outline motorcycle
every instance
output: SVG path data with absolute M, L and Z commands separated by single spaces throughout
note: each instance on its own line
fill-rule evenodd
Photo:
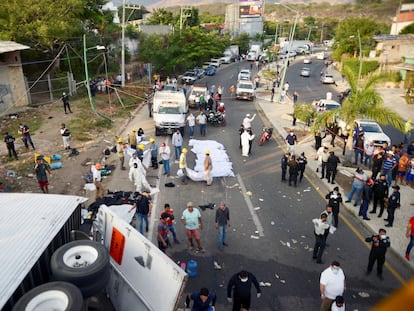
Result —
M 220 126 L 225 126 L 225 113 L 210 111 L 207 115 L 207 119 L 208 123 L 216 126 L 222 125 Z
M 264 127 L 262 133 L 262 134 L 258 142 L 258 145 L 262 145 L 271 138 L 273 132 L 273 128 L 268 128 Z

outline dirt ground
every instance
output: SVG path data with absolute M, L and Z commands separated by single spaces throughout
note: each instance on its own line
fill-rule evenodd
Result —
M 60 129 L 62 123 L 69 124 L 72 119 L 82 112 L 76 110 L 76 106 L 71 104 L 73 113 L 65 114 L 60 104 L 51 104 L 17 113 L 19 118 L 8 116 L 0 117 L 0 124 L 3 129 L 11 125 L 17 129 L 12 134 L 16 139 L 15 145 L 20 160 L 10 160 L 7 155 L 7 151 L 2 144 L 0 151 L 1 160 L 0 171 L 0 179 L 5 184 L 9 191 L 16 192 L 41 192 L 36 179 L 32 171 L 34 165 L 35 153 L 51 156 L 53 154 L 58 154 L 62 156 L 62 168 L 53 170 L 49 180 L 49 193 L 62 194 L 85 195 L 83 188 L 85 183 L 83 178 L 90 170 L 90 165 L 101 161 L 104 156 L 103 152 L 105 148 L 114 146 L 116 138 L 122 131 L 129 120 L 121 119 L 115 119 L 110 129 L 101 129 L 93 133 L 84 133 L 93 138 L 85 142 L 71 140 L 71 148 L 76 148 L 80 154 L 76 156 L 70 156 L 70 151 L 64 150 Z M 19 122 L 26 124 L 33 117 L 43 118 L 42 126 L 31 135 L 36 149 L 27 151 L 17 132 Z M 100 118 L 91 111 L 91 118 Z M 142 106 L 142 102 L 137 109 L 138 111 Z

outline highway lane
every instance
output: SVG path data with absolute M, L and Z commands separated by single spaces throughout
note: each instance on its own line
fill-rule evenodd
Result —
M 223 200 L 230 206 L 232 227 L 228 231 L 228 247 L 222 252 L 217 249 L 216 243 L 217 233 L 214 227 L 214 211 L 207 209 L 202 212 L 205 224 L 201 239 L 208 253 L 202 254 L 188 251 L 183 227 L 177 223 L 177 230 L 182 243 L 174 246 L 170 251 L 175 260 L 186 261 L 194 258 L 198 263 L 198 276 L 189 280 L 186 291 L 190 292 L 206 286 L 218 293 L 218 310 L 228 310 L 230 305 L 225 301 L 225 288 L 231 275 L 243 268 L 252 272 L 258 277 L 259 281 L 270 282 L 273 286 L 264 288 L 261 299 L 253 299 L 252 310 L 318 310 L 320 301 L 319 294 L 319 274 L 333 260 L 340 260 L 348 280 L 348 289 L 346 296 L 348 308 L 353 309 L 365 310 L 400 286 L 400 282 L 388 270 L 384 272 L 385 281 L 381 282 L 374 275 L 369 277 L 364 276 L 369 250 L 361 238 L 370 234 L 358 226 L 358 221 L 346 215 L 351 228 L 341 220 L 339 230 L 328 238 L 329 245 L 324 256 L 325 265 L 318 265 L 312 260 L 311 249 L 314 243 L 313 230 L 311 219 L 317 217 L 324 207 L 326 201 L 320 196 L 330 191 L 320 187 L 317 179 L 305 180 L 296 189 L 280 182 L 280 161 L 283 151 L 274 139 L 259 147 L 255 139 L 251 157 L 243 160 L 239 147 L 238 128 L 245 114 L 254 113 L 257 109 L 254 102 L 240 101 L 229 98 L 228 87 L 235 82 L 238 69 L 250 66 L 244 63 L 228 65 L 220 68 L 216 76 L 204 78 L 199 82 L 224 86 L 223 100 L 227 109 L 227 127 L 214 127 L 208 126 L 206 139 L 214 139 L 224 144 L 232 162 L 236 177 L 216 179 L 210 188 L 201 182 L 181 186 L 176 180 L 177 187 L 163 189 L 158 198 L 159 206 L 166 202 L 170 203 L 174 209 L 178 220 L 188 200 L 196 204 L 217 203 Z M 253 122 L 253 132 L 259 136 L 263 125 L 268 125 L 265 117 L 259 114 Z M 388 254 L 388 258 L 393 266 L 399 267 L 398 261 Z M 222 270 L 213 270 L 214 259 L 222 266 Z M 402 275 L 410 275 L 400 266 L 397 272 Z M 369 293 L 370 298 L 362 298 L 359 293 Z M 189 154 L 189 165 L 192 166 L 192 158 Z M 259 234 L 262 227 L 263 237 Z M 173 171 L 178 167 L 173 164 Z

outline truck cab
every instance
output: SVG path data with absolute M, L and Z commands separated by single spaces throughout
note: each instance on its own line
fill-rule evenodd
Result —
M 154 94 L 152 111 L 155 124 L 155 134 L 156 136 L 173 134 L 178 128 L 183 134 L 186 120 L 186 115 L 188 112 L 188 105 L 187 100 L 183 92 L 159 91 Z

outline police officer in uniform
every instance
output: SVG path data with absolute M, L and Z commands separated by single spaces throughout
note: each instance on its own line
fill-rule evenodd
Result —
M 383 279 L 382 274 L 383 266 L 385 262 L 385 255 L 388 247 L 390 247 L 390 239 L 386 234 L 386 230 L 381 228 L 378 234 L 366 238 L 365 241 L 372 244 L 366 273 L 367 275 L 371 273 L 376 260 L 377 262 L 377 274 L 378 278 Z
M 389 187 L 385 174 L 381 174 L 379 179 L 376 179 L 375 181 L 372 189 L 373 193 L 373 207 L 371 211 L 369 213 L 375 214 L 378 203 L 380 204 L 380 212 L 378 215 L 379 219 L 381 217 L 384 211 L 385 203 L 385 201 L 388 196 L 389 191 Z

